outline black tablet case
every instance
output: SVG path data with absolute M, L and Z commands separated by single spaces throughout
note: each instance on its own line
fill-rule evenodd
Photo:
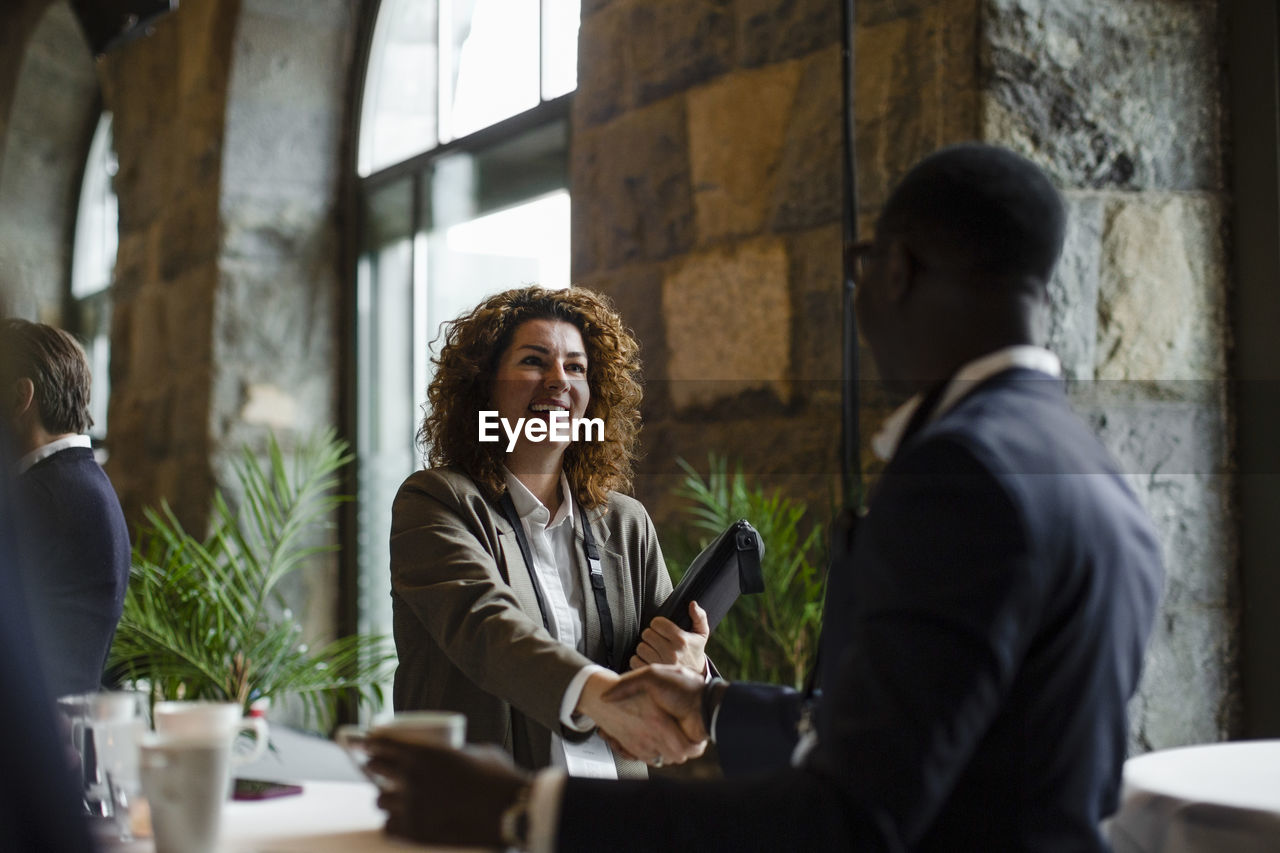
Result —
M 695 558 L 678 585 L 665 601 L 659 613 L 687 631 L 692 628 L 688 609 L 689 601 L 696 601 L 706 611 L 709 625 L 713 630 L 727 613 L 740 594 L 756 594 L 764 590 L 761 562 L 764 552 L 764 544 L 758 532 L 747 520 L 743 519 L 730 525 Z

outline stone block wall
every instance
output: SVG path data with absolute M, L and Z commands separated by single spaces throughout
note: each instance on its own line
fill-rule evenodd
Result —
M 811 0 L 783 4 L 758 0 L 617 0 L 584 3 L 571 158 L 573 204 L 573 276 L 578 283 L 610 293 L 641 341 L 646 375 L 644 454 L 635 490 L 662 527 L 678 514 L 669 490 L 683 477 L 675 461 L 680 456 L 704 470 L 709 451 L 741 459 L 748 473 L 811 503 L 819 518 L 826 517 L 838 495 L 840 304 L 841 143 L 839 5 Z
M 1227 376 L 1227 219 L 1230 201 L 1225 180 L 1219 3 L 1172 0 L 1134 0 L 1121 4 L 1082 0 L 986 0 L 982 10 L 981 137 L 1020 150 L 1046 168 L 1066 193 L 1072 221 L 1067 250 L 1056 280 L 1052 345 L 1063 355 L 1077 406 L 1094 423 L 1158 525 L 1169 574 L 1164 604 L 1133 711 L 1133 747 L 1147 749 L 1220 739 L 1239 732 L 1238 604 Z

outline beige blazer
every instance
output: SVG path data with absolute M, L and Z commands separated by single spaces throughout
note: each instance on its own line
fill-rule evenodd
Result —
M 550 733 L 553 729 L 571 741 L 583 736 L 560 726 L 560 702 L 570 681 L 584 665 L 605 662 L 599 615 L 590 594 L 586 594 L 584 625 L 586 656 L 554 640 L 543 626 L 532 581 L 510 524 L 468 476 L 454 469 L 440 468 L 415 472 L 402 485 L 394 501 L 390 545 L 394 635 L 399 659 L 392 697 L 396 710 L 439 709 L 462 711 L 468 718 L 468 742 L 501 744 L 521 766 L 534 770 L 550 763 Z M 672 589 L 651 519 L 639 501 L 614 493 L 605 508 L 587 513 L 598 543 L 619 658 L 627 661 L 638 639 Z M 575 554 L 584 591 L 591 589 L 581 545 L 581 528 L 577 526 Z M 643 763 L 617 759 L 621 777 L 645 776 Z

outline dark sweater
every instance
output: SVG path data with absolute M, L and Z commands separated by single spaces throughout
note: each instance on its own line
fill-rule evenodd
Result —
M 4 773 L 0 775 L 0 851 L 47 851 L 51 853 L 91 853 L 93 848 L 70 761 L 65 760 L 67 737 L 35 661 L 33 633 L 22 600 L 16 552 L 12 460 L 3 427 L 0 423 L 0 700 L 0 730 L 5 733 Z
M 17 478 L 17 498 L 23 561 L 23 580 L 40 659 L 48 683 L 55 696 L 95 690 L 100 686 L 106 657 L 121 614 L 130 566 L 130 542 L 126 524 L 115 490 L 88 448 L 67 448 L 37 463 Z

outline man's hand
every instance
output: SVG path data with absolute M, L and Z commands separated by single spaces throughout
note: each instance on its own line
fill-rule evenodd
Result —
M 530 781 L 526 775 L 514 767 L 506 754 L 496 747 L 469 748 L 466 752 L 412 740 L 394 732 L 371 734 L 369 741 L 370 760 L 366 768 L 373 775 L 385 778 L 377 804 L 388 813 L 387 833 L 421 843 L 494 848 L 502 846 L 501 815 Z
M 708 736 L 702 715 L 702 702 L 705 683 L 702 677 L 681 666 L 656 664 L 629 673 L 619 679 L 602 697 L 606 703 L 613 704 L 633 702 L 642 697 L 679 724 L 681 732 L 688 741 L 705 744 Z
M 705 749 L 705 738 L 690 739 L 681 723 L 656 704 L 642 689 L 625 695 L 611 696 L 613 686 L 648 670 L 647 668 L 620 678 L 612 673 L 595 673 L 588 678 L 576 710 L 592 719 L 611 743 L 629 757 L 634 757 L 653 765 L 676 764 L 701 755 Z M 670 666 L 662 669 L 680 670 L 688 678 L 701 685 L 702 678 L 680 667 Z
M 692 627 L 692 632 L 685 632 L 672 621 L 660 616 L 653 619 L 649 627 L 642 632 L 641 641 L 630 661 L 631 668 L 636 669 L 652 664 L 679 664 L 702 676 L 706 671 L 705 647 L 711 630 L 705 612 L 696 602 L 690 602 L 689 609 Z

